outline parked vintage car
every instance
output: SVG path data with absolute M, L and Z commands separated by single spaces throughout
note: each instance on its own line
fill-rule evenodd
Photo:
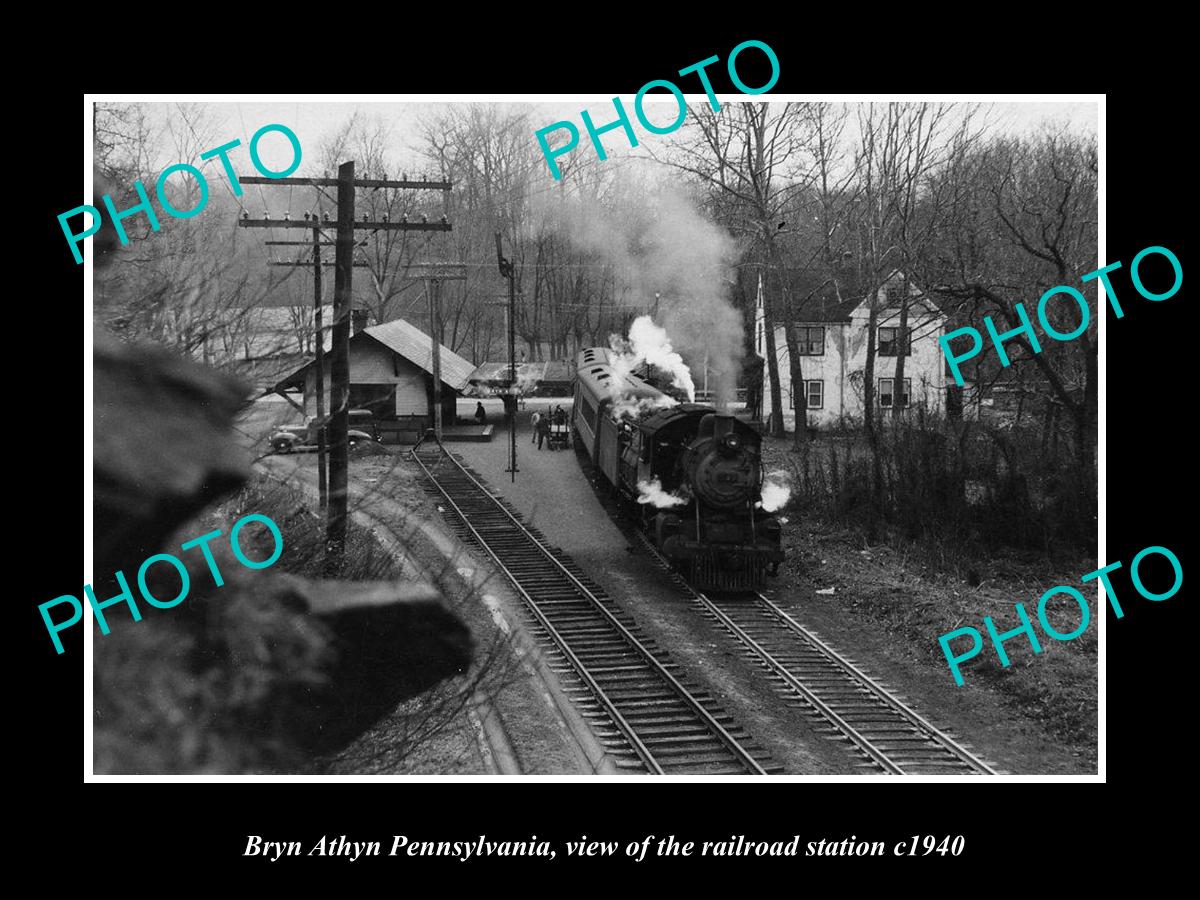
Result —
M 312 451 L 317 448 L 319 431 L 327 425 L 330 416 L 327 415 L 319 427 L 315 416 L 309 416 L 304 425 L 285 426 L 274 432 L 268 440 L 275 453 L 285 453 Z M 371 410 L 349 410 L 349 444 L 352 449 L 359 443 L 367 441 L 378 441 L 379 435 L 378 426 Z

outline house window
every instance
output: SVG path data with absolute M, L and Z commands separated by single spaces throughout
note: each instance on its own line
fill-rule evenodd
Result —
M 878 355 L 892 357 L 897 356 L 897 349 L 899 344 L 898 337 L 901 329 L 893 327 L 879 327 L 878 332 Z M 912 355 L 911 342 L 911 333 L 910 329 L 904 329 L 903 351 L 905 356 Z
M 799 356 L 824 356 L 824 336 L 825 330 L 823 326 L 817 327 L 803 327 L 799 326 L 795 328 Z
M 894 390 L 894 379 L 890 378 L 880 378 L 878 390 L 879 405 L 884 408 L 889 408 L 893 406 Z M 904 390 L 902 401 L 902 407 L 907 408 L 910 404 L 910 399 L 911 379 L 905 377 L 903 386 Z
M 804 382 L 808 409 L 823 409 L 823 380 L 808 380 Z

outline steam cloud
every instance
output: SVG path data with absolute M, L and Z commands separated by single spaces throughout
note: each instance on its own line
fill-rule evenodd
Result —
M 517 389 L 519 394 L 524 395 L 530 394 L 536 390 L 540 382 L 536 375 L 526 367 L 522 366 L 517 368 Z
M 675 352 L 665 329 L 655 325 L 650 316 L 640 316 L 631 324 L 628 341 L 615 333 L 609 337 L 610 346 L 615 355 L 610 365 L 622 376 L 628 375 L 635 368 L 646 362 L 671 375 L 673 386 L 685 390 L 689 401 L 695 401 L 695 387 L 689 368 L 684 362 L 679 353 Z
M 764 482 L 761 494 L 761 500 L 755 505 L 767 512 L 774 512 L 784 507 L 790 498 L 791 489 L 784 481 L 786 473 L 779 471 L 768 473 Z M 776 481 L 771 479 L 781 479 Z
M 636 418 L 653 411 L 678 405 L 678 401 L 671 397 L 664 394 L 656 398 L 637 398 L 626 394 L 613 397 L 611 411 L 617 419 L 628 417 Z
M 575 247 L 597 257 L 611 268 L 616 303 L 624 308 L 655 309 L 675 351 L 688 359 L 694 374 L 700 372 L 707 362 L 708 386 L 721 406 L 734 399 L 742 349 L 742 317 L 727 299 L 736 249 L 733 239 L 715 224 L 701 215 L 690 200 L 674 188 L 658 188 L 632 180 L 628 169 L 616 172 L 604 200 L 579 195 L 543 200 L 548 224 L 567 236 Z
M 650 482 L 638 481 L 639 498 L 638 496 L 638 504 L 651 504 L 657 508 L 669 508 L 686 504 L 687 499 L 663 490 L 659 477 L 654 477 Z

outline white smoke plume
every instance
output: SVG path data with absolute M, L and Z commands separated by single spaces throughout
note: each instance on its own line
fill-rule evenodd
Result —
M 610 335 L 609 342 L 614 355 L 610 365 L 622 376 L 626 376 L 635 368 L 647 363 L 669 374 L 674 386 L 685 391 L 690 402 L 695 400 L 695 387 L 689 367 L 685 364 L 679 353 L 675 352 L 665 329 L 655 325 L 651 317 L 647 315 L 636 318 L 630 328 L 628 341 L 617 334 Z
M 733 237 L 698 211 L 694 203 L 678 189 L 639 179 L 634 166 L 612 171 L 607 186 L 539 199 L 543 226 L 564 237 L 588 260 L 605 264 L 604 275 L 595 282 L 620 309 L 644 311 L 657 310 L 657 318 L 670 338 L 671 350 L 690 362 L 692 379 L 703 384 L 702 372 L 707 371 L 707 387 L 714 392 L 719 405 L 734 399 L 742 349 L 742 316 L 729 301 L 736 249 Z
M 651 504 L 655 507 L 661 509 L 684 505 L 688 502 L 686 498 L 664 491 L 659 478 L 655 476 L 650 482 L 638 481 L 639 498 L 638 496 L 638 504 Z
M 791 489 L 787 482 L 787 474 L 782 471 L 776 471 L 767 474 L 761 492 L 761 500 L 755 505 L 767 512 L 773 512 L 785 507 L 791 495 Z
M 538 388 L 540 381 L 536 375 L 526 367 L 518 367 L 517 372 L 517 387 L 518 393 L 524 396 L 530 395 Z
M 665 394 L 655 398 L 638 398 L 627 395 L 622 395 L 614 398 L 611 407 L 611 412 L 616 419 L 628 418 L 638 418 L 645 414 L 661 409 L 678 405 L 678 401 Z

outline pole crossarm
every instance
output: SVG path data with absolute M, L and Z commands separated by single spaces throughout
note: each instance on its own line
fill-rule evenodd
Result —
M 352 185 L 357 188 L 425 189 L 447 191 L 452 190 L 452 183 L 445 181 L 409 180 L 356 179 Z M 237 181 L 244 184 L 259 185 L 286 185 L 324 187 L 337 187 L 339 183 L 337 178 L 319 177 L 288 177 L 276 178 L 257 176 L 237 176 Z
M 451 223 L 432 222 L 358 221 L 351 224 L 354 229 L 412 231 L 452 231 Z M 256 228 L 300 228 L 312 230 L 313 226 L 312 221 L 297 220 L 251 219 L 238 219 L 238 227 Z M 320 228 L 337 228 L 338 221 L 321 221 Z
M 434 223 L 422 214 L 419 221 L 409 222 L 405 214 L 400 221 L 372 221 L 355 221 L 355 190 L 385 188 L 451 191 L 449 181 L 410 180 L 354 179 L 354 161 L 339 164 L 337 178 L 273 177 L 246 176 L 236 180 L 249 185 L 336 187 L 336 219 L 330 221 L 305 212 L 301 219 L 292 220 L 289 212 L 284 219 L 252 218 L 244 208 L 236 224 L 241 228 L 304 229 L 311 231 L 312 260 L 268 261 L 268 266 L 314 268 L 314 308 L 317 342 L 316 389 L 318 418 L 323 421 L 324 367 L 321 280 L 323 267 L 331 263 L 321 258 L 322 246 L 335 248 L 335 274 L 329 367 L 330 385 L 330 413 L 326 426 L 318 428 L 319 481 L 324 484 L 324 451 L 328 448 L 328 487 L 322 491 L 322 504 L 326 509 L 325 571 L 328 576 L 340 575 L 346 554 L 349 484 L 349 411 L 351 371 L 349 346 L 353 303 L 353 268 L 370 268 L 368 263 L 353 260 L 354 249 L 368 241 L 355 241 L 355 231 L 452 231 L 452 226 L 444 215 Z M 465 268 L 442 264 L 418 264 L 412 277 L 426 277 L 431 303 L 431 331 L 434 335 L 433 360 L 435 374 L 440 368 L 437 328 L 440 316 L 437 300 L 441 280 L 465 279 Z M 435 378 L 435 420 L 440 431 L 440 378 Z M 266 241 L 271 246 L 303 246 L 309 241 Z M 335 230 L 336 241 L 329 243 L 328 230 Z
M 406 278 L 423 279 L 433 279 L 441 281 L 452 280 L 467 280 L 466 267 L 460 264 L 436 263 L 412 263 L 405 267 L 402 276 Z
M 277 267 L 300 267 L 307 268 L 315 266 L 315 261 L 269 261 L 266 265 Z M 322 260 L 319 265 L 328 267 L 336 265 L 336 261 L 330 260 Z M 351 264 L 355 267 L 369 268 L 370 264 L 366 262 L 355 262 Z

